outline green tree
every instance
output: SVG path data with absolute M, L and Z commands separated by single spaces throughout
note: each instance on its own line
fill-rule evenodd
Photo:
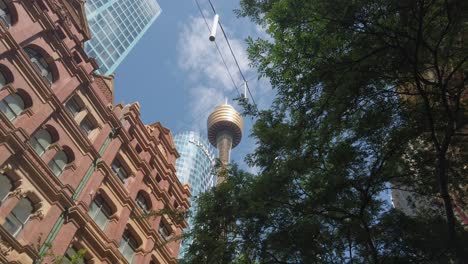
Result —
M 454 216 L 454 193 L 463 202 L 464 188 L 468 186 L 466 116 L 468 57 L 468 1 L 419 0 L 242 0 L 239 15 L 248 17 L 265 28 L 271 39 L 248 39 L 250 60 L 261 74 L 269 79 L 277 96 L 270 109 L 260 112 L 243 100 L 245 114 L 254 116 L 256 120 L 252 133 L 257 142 L 257 148 L 246 160 L 260 169 L 258 175 L 250 175 L 232 166 L 227 183 L 201 197 L 192 234 L 194 241 L 188 252 L 188 262 L 195 263 L 450 263 L 468 263 L 467 235 Z M 403 188 L 429 201 L 413 218 L 392 209 L 381 194 L 390 188 Z M 431 203 L 440 199 L 441 206 Z

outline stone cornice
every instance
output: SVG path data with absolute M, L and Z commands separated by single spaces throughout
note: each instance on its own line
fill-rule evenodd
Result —
M 76 28 L 79 28 L 84 35 L 85 40 L 89 40 L 91 38 L 91 34 L 89 29 L 85 11 L 84 2 L 80 1 L 72 0 L 70 1 L 73 1 L 73 7 L 71 3 L 67 1 L 63 1 L 61 7 L 67 10 L 69 15 L 71 16 L 72 20 L 75 24 Z M 53 0 L 53 2 L 60 3 L 60 0 Z
M 75 139 L 78 144 L 76 145 L 80 146 L 80 150 L 90 155 L 92 160 L 99 159 L 100 155 L 91 142 L 83 133 L 81 129 L 75 120 L 66 112 L 65 107 L 61 104 L 59 104 L 59 108 L 55 108 L 60 111 L 56 111 L 57 122 L 63 126 L 64 130 L 68 134 L 70 138 Z
M 57 11 L 57 6 L 64 7 L 60 2 L 62 0 L 52 0 L 55 4 L 50 5 L 56 12 L 62 20 L 64 25 L 67 25 L 61 28 L 67 31 L 67 35 L 75 42 L 74 48 L 76 49 L 79 48 L 80 55 L 84 55 L 85 61 L 91 64 L 95 70 L 96 69 L 100 68 L 95 61 L 89 59 L 83 49 L 83 41 L 84 41 L 90 38 L 83 34 L 83 39 L 81 40 L 74 34 L 72 32 L 70 28 L 72 26 L 67 22 L 67 18 L 69 14 L 67 10 Z M 35 1 L 30 5 L 31 9 L 25 8 L 25 10 L 34 10 L 34 14 L 31 15 L 32 18 L 37 18 L 37 20 L 43 27 L 46 31 L 55 33 L 57 29 L 54 24 L 54 20 L 51 18 L 47 12 L 43 12 Z M 91 82 L 91 80 L 88 73 L 75 64 L 74 60 L 68 60 L 72 65 L 71 69 L 77 69 L 77 73 L 88 82 Z M 64 47 L 62 49 L 58 48 L 70 57 L 71 57 L 71 52 L 67 49 L 62 40 L 60 40 L 55 34 L 51 34 L 56 37 L 53 44 Z M 78 32 L 83 32 L 80 25 L 74 25 Z
M 0 227 L 0 238 L 2 246 L 0 246 L 1 253 L 7 253 L 5 254 L 1 254 L 4 256 L 8 256 L 8 253 L 12 251 L 10 250 L 15 250 L 19 252 L 23 252 L 33 259 L 39 258 L 35 250 L 32 245 L 24 245 L 26 246 L 21 245 L 19 241 L 18 241 L 1 226 Z
M 163 133 L 160 133 L 159 139 L 164 142 L 167 148 L 171 153 L 172 154 L 174 154 L 176 158 L 180 157 L 180 155 L 177 151 L 175 146 L 172 134 L 170 130 L 162 125 L 160 122 L 157 122 L 150 124 L 149 127 L 155 128 L 162 132 Z
M 166 153 L 162 153 L 157 147 L 160 143 L 161 138 L 166 139 L 165 137 L 160 136 L 157 138 L 148 131 L 147 126 L 143 124 L 139 116 L 139 110 L 135 103 L 130 105 L 126 106 L 127 110 L 128 111 L 124 113 L 124 117 L 130 122 L 131 126 L 134 126 L 140 129 L 133 131 L 138 131 L 141 133 L 139 137 L 142 141 L 140 142 L 152 142 L 155 147 L 149 149 L 151 156 L 156 160 L 163 163 L 164 172 L 167 169 L 171 170 L 172 173 L 169 173 L 173 176 L 173 180 L 179 181 L 175 175 L 175 168 L 174 164 L 168 162 L 166 158 L 162 159 L 158 159 L 158 157 L 166 157 Z M 152 129 L 160 129 L 157 126 Z M 179 155 L 177 152 L 171 153 Z M 180 187 L 183 188 L 183 186 L 179 183 Z
M 114 196 L 118 198 L 121 206 L 124 207 L 128 207 L 132 212 L 138 207 L 135 201 L 130 197 L 130 193 L 122 183 L 118 177 L 104 162 L 100 162 L 98 166 L 99 169 L 103 170 L 103 174 L 106 176 L 104 181 L 108 183 L 110 188 L 109 189 L 113 191 Z M 159 198 L 172 210 L 177 210 L 173 206 L 171 197 L 167 191 L 161 190 L 158 184 L 154 185 L 154 181 L 150 187 L 152 191 L 156 190 Z M 184 228 L 189 225 L 186 223 L 181 224 L 177 223 L 179 227 Z
M 94 222 L 88 214 L 85 207 L 81 203 L 76 206 L 70 208 L 68 216 L 69 217 L 68 221 L 74 222 L 76 226 L 84 227 L 81 230 L 86 232 L 80 232 L 81 236 L 89 241 L 94 243 L 89 243 L 89 245 L 98 245 L 98 247 L 93 248 L 102 252 L 102 255 L 109 255 L 116 259 L 120 260 L 120 263 L 126 263 L 125 259 L 121 253 L 117 250 L 118 246 L 115 241 L 108 238 L 104 231 L 101 230 Z M 162 253 L 168 263 L 172 262 L 173 259 L 169 251 L 165 246 L 158 253 Z M 151 235 L 154 235 L 155 230 L 153 230 Z M 160 237 L 158 233 L 156 237 Z
M 161 175 L 164 177 L 169 176 L 169 181 L 174 188 L 173 188 L 174 195 L 180 205 L 184 204 L 187 207 L 189 207 L 188 197 L 187 199 L 182 198 L 184 195 L 189 196 L 185 189 L 178 179 L 175 174 L 175 167 L 171 164 L 164 158 L 161 159 L 160 157 L 166 157 L 166 154 L 161 152 L 158 147 L 152 147 L 147 149 L 153 159 L 157 161 L 156 166 L 158 166 L 160 171 L 164 172 L 167 171 L 163 168 L 170 168 L 172 172 L 167 174 Z M 147 141 L 151 140 L 155 146 L 159 143 L 154 136 L 150 134 L 146 127 L 136 115 L 139 114 L 138 107 L 134 104 L 127 106 L 129 110 L 124 115 L 130 123 L 130 126 L 135 126 L 140 129 L 135 129 L 132 131 L 140 132 L 135 135 L 142 141 L 139 143 L 145 142 L 145 137 Z M 152 173 L 148 169 L 148 165 L 145 160 L 143 162 L 139 156 L 131 146 L 126 147 L 133 156 L 133 158 L 137 160 L 139 165 L 145 164 L 147 172 Z M 174 209 L 172 203 L 168 203 L 170 208 Z M 156 129 L 163 127 L 158 123 L 159 125 L 154 128 Z M 164 167 L 161 167 L 160 161 L 164 162 L 163 163 Z
M 22 164 L 21 168 L 25 170 L 28 169 L 27 175 L 40 176 L 34 179 L 36 183 L 37 182 L 41 184 L 41 188 L 44 192 L 43 196 L 51 203 L 54 201 L 60 201 L 60 206 L 62 209 L 73 205 L 73 201 L 72 197 L 74 193 L 74 189 L 68 184 L 64 185 L 61 181 L 59 177 L 55 176 L 50 169 L 41 158 L 36 155 L 34 151 L 29 146 L 27 151 L 23 153 L 23 158 L 26 162 Z M 41 181 L 36 180 L 39 178 Z

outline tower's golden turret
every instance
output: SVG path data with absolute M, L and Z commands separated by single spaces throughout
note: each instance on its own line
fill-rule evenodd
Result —
M 230 105 L 224 104 L 216 107 L 213 113 L 211 113 L 207 120 L 208 132 L 208 138 L 211 144 L 218 149 L 220 161 L 225 165 L 229 164 L 231 149 L 237 146 L 241 142 L 243 125 L 242 116 Z M 223 176 L 218 175 L 217 185 L 221 183 L 225 180 Z

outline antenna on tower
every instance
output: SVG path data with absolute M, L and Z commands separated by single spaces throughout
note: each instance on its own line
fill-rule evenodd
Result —
M 229 98 L 225 97 L 225 105 L 229 104 L 228 103 L 228 99 Z

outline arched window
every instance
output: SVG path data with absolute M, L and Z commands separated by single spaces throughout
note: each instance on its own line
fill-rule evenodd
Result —
M 146 213 L 148 213 L 150 209 L 150 206 L 144 194 L 140 191 L 137 196 L 136 199 L 136 201 L 139 207 Z
M 0 19 L 4 24 L 4 25 L 8 27 L 11 26 L 11 16 L 7 5 L 5 2 L 5 0 L 0 0 Z
M 69 162 L 69 160 L 67 154 L 62 150 L 58 152 L 57 153 L 54 157 L 49 163 L 48 165 L 53 172 L 56 176 L 60 176 L 63 172 L 65 168 L 65 167 Z
M 49 83 L 53 83 L 53 76 L 51 71 L 49 65 L 45 59 L 39 52 L 32 48 L 28 47 L 24 48 L 24 49 L 31 61 L 34 65 L 39 74 L 45 78 Z
M 34 135 L 30 140 L 30 143 L 33 148 L 38 155 L 41 156 L 45 153 L 51 144 L 52 142 L 52 137 L 50 133 L 45 129 L 42 129 L 37 132 Z
M 2 174 L 0 174 L 0 204 L 4 201 L 8 194 L 12 189 L 13 186 L 9 178 L 6 176 Z
M 23 229 L 34 209 L 32 204 L 30 200 L 26 198 L 24 198 L 19 201 L 15 207 L 6 218 L 3 226 L 11 235 L 15 236 Z
M 138 244 L 136 240 L 130 233 L 127 229 L 124 233 L 120 242 L 119 249 L 121 253 L 122 253 L 129 263 L 132 263 L 133 258 L 138 247 Z
M 109 219 L 112 213 L 112 211 L 110 207 L 102 197 L 103 196 L 97 195 L 93 201 L 90 206 L 90 209 L 88 213 L 91 217 L 102 230 L 104 230 L 107 225 L 109 221 Z
M 1 101 L 0 102 L 0 111 L 11 121 L 12 121 L 18 117 L 23 111 L 25 107 L 25 105 L 23 99 L 16 92 L 15 94 L 11 94 L 6 97 Z

